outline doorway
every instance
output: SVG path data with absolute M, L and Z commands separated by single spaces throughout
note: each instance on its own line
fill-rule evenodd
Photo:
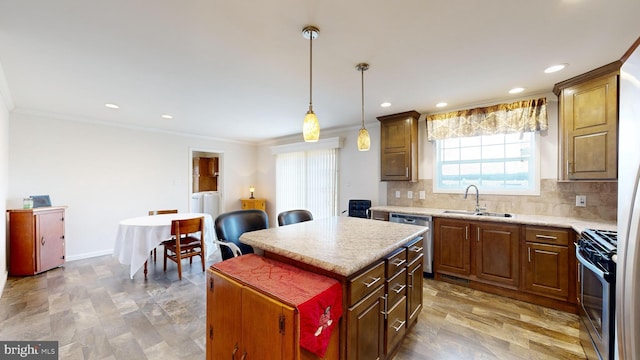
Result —
M 190 171 L 189 192 L 189 210 L 192 212 L 201 212 L 208 213 L 215 219 L 223 210 L 223 177 L 222 175 L 224 166 L 223 157 L 223 153 L 214 150 L 202 149 L 190 149 L 190 156 L 189 167 Z

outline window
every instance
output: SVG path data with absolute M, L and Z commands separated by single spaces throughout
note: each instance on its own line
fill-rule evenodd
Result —
M 277 213 L 288 210 L 297 209 L 306 209 L 312 212 L 314 218 L 323 218 L 338 215 L 338 193 L 337 189 L 338 179 L 338 148 L 315 149 L 304 151 L 284 152 L 276 154 L 276 209 Z
M 454 192 L 465 189 L 469 184 L 474 184 L 481 188 L 483 192 L 505 194 L 535 194 L 539 192 L 539 182 L 537 160 L 536 134 L 532 132 L 501 134 L 443 139 L 435 141 L 435 167 L 434 192 Z

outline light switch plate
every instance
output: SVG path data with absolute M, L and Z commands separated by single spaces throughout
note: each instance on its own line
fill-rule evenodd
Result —
M 401 191 L 395 191 L 395 196 L 396 198 L 400 198 L 401 197 L 400 192 Z
M 413 193 L 412 191 L 408 191 L 407 193 L 407 197 L 408 199 L 412 199 L 413 197 Z
M 419 191 L 419 198 L 421 199 L 425 199 L 426 197 L 425 191 Z
M 586 207 L 586 195 L 576 195 L 576 206 L 579 207 Z

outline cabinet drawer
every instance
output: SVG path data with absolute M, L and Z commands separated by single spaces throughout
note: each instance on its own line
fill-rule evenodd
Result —
M 400 272 L 386 282 L 386 291 L 388 302 L 388 306 L 392 306 L 402 297 L 406 295 L 407 287 L 407 281 L 406 268 L 403 268 Z
M 385 352 L 387 354 L 393 351 L 393 350 L 404 336 L 406 332 L 406 323 L 407 317 L 406 308 L 406 297 L 404 297 L 389 310 L 387 317 Z
M 545 243 L 550 244 L 567 246 L 568 244 L 569 231 L 562 229 L 544 228 L 527 226 L 525 238 L 527 242 Z
M 384 211 L 380 211 L 372 210 L 371 213 L 371 218 L 375 220 L 385 221 L 389 221 L 389 212 Z
M 372 291 L 376 289 L 385 282 L 385 261 L 380 261 L 380 262 L 367 271 L 349 281 L 349 307 L 356 303 Z
M 408 245 L 407 244 L 408 252 L 408 257 L 407 262 L 410 264 L 422 254 L 423 254 L 424 250 L 423 245 L 424 247 L 424 239 L 423 237 L 419 237 L 413 242 Z M 430 228 L 428 231 L 432 231 Z
M 406 267 L 407 261 L 407 251 L 405 247 L 402 247 L 395 252 L 391 255 L 387 257 L 386 262 L 386 277 L 391 278 L 400 271 Z

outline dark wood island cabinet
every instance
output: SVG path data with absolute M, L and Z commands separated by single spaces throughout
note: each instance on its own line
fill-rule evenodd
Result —
M 342 292 L 343 313 L 336 332 L 338 345 L 337 354 L 328 353 L 325 359 L 393 359 L 399 344 L 415 324 L 422 307 L 422 275 L 423 243 L 422 236 L 426 228 L 403 224 L 389 223 L 358 218 L 337 216 L 331 218 L 319 219 L 277 228 L 249 232 L 242 235 L 241 241 L 263 251 L 264 257 L 337 280 L 341 284 Z M 208 318 L 216 318 L 209 313 L 226 310 L 207 307 Z M 208 336 L 207 343 L 213 342 Z

